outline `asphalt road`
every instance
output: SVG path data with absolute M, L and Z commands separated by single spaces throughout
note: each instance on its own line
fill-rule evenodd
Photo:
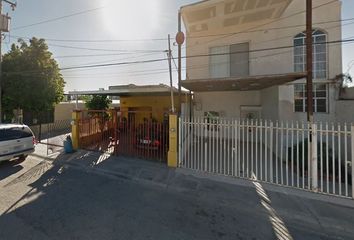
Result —
M 102 240 L 111 239 L 184 239 L 188 240 L 201 239 L 354 239 L 354 208 L 285 194 L 267 191 L 257 184 L 253 187 L 221 183 L 208 179 L 197 179 L 176 174 L 168 185 L 149 184 L 145 181 L 132 180 L 83 168 L 60 164 L 35 157 L 31 157 L 22 163 L 13 162 L 0 164 L 0 239 L 10 240 L 15 239 L 98 239 Z

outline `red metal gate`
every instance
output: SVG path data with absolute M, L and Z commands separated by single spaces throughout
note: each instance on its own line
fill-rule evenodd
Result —
M 132 111 L 123 112 L 123 111 L 118 113 L 117 121 L 118 125 L 117 138 L 115 153 L 118 155 L 122 155 L 146 159 L 157 160 L 163 162 L 167 161 L 168 141 L 168 119 L 160 119 L 160 121 L 152 117 L 152 112 Z
M 114 147 L 112 143 L 117 131 L 116 128 L 116 110 L 89 110 L 85 111 L 82 111 L 79 121 L 79 140 L 80 148 L 97 151 L 114 152 Z
M 168 143 L 168 116 L 159 120 L 152 117 L 152 112 L 140 111 L 125 111 L 109 110 L 107 111 L 83 111 L 79 123 L 79 140 L 81 148 L 91 150 L 108 152 L 117 155 L 153 160 L 157 160 L 163 162 L 167 161 Z

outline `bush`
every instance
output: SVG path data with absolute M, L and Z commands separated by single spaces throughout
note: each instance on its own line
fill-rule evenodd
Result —
M 305 139 L 305 141 L 293 146 L 288 148 L 288 157 L 290 166 L 293 165 L 296 172 L 297 167 L 297 163 L 299 166 L 300 176 L 304 175 L 303 174 L 302 169 L 304 167 L 305 174 L 309 172 L 309 168 L 308 165 L 309 161 L 308 156 L 308 139 Z M 322 143 L 322 160 L 321 157 L 321 143 L 318 143 L 317 146 L 318 176 L 327 176 L 327 147 L 326 143 Z M 328 149 L 328 171 L 330 179 L 333 177 L 333 169 L 336 177 L 338 177 L 339 169 L 339 165 L 338 167 L 339 160 L 333 149 Z M 343 160 L 342 160 L 340 168 L 341 170 L 341 181 L 344 182 L 345 180 L 345 164 Z M 348 175 L 349 183 L 351 183 L 351 174 L 348 170 Z M 321 159 L 322 161 L 322 174 L 321 171 Z M 333 155 L 334 157 L 334 166 L 333 166 Z M 299 158 L 296 157 L 299 152 Z M 292 149 L 293 151 L 293 160 L 292 157 Z M 304 149 L 304 154 L 302 153 Z M 304 155 L 304 160 L 303 158 Z

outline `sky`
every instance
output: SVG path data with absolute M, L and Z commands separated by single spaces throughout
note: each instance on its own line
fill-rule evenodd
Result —
M 4 3 L 4 13 L 8 12 L 11 17 L 11 31 L 6 35 L 2 48 L 3 52 L 7 52 L 12 43 L 16 42 L 18 37 L 29 38 L 33 36 L 46 39 L 50 49 L 62 69 L 86 65 L 136 61 L 165 58 L 168 46 L 167 37 L 170 33 L 173 42 L 177 29 L 177 15 L 179 7 L 191 3 L 198 2 L 198 0 L 68 0 L 17 0 L 17 7 L 14 12 Z M 156 84 L 160 83 L 169 84 L 168 64 L 167 60 L 153 63 L 126 65 L 89 69 L 62 70 L 66 84 L 65 91 L 80 90 L 95 90 L 113 85 L 130 84 Z M 347 72 L 350 66 L 354 64 L 354 44 L 344 44 L 343 49 L 343 72 Z M 343 4 L 342 18 L 353 18 L 354 0 L 342 0 Z M 354 25 L 343 26 L 343 38 L 354 38 Z M 177 87 L 177 78 L 176 69 L 173 65 L 173 83 Z M 177 47 L 172 46 L 173 55 L 177 57 Z M 349 72 L 354 76 L 354 65 Z M 38 24 L 56 18 L 61 18 L 56 20 Z M 69 16 L 80 12 L 81 14 Z

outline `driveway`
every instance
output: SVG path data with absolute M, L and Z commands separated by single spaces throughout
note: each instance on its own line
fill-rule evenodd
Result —
M 122 158 L 115 158 L 108 155 L 88 152 L 79 152 L 73 155 L 61 155 L 48 159 L 32 156 L 23 163 L 0 164 L 0 239 L 124 239 L 265 239 L 354 239 L 354 204 L 352 200 L 346 200 L 281 188 L 264 186 L 260 184 L 241 180 L 170 169 L 158 163 Z

